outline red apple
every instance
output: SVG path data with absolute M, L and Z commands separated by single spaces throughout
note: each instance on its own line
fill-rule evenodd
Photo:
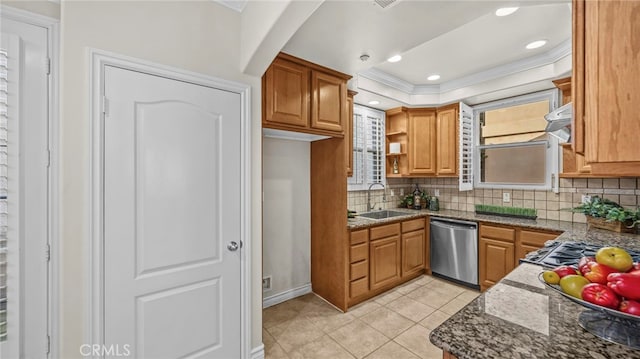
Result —
M 574 275 L 579 274 L 576 270 L 575 268 L 568 266 L 560 266 L 552 270 L 555 272 L 559 275 L 560 279 L 568 275 Z
M 628 271 L 626 272 L 628 273 L 636 275 L 640 275 L 640 263 L 636 262 L 635 264 L 634 262 L 632 268 Z
M 617 295 L 609 288 L 605 285 L 597 283 L 591 283 L 584 286 L 581 293 L 582 299 L 588 302 L 601 306 L 613 309 L 618 309 L 619 303 L 620 301 Z
M 595 263 L 595 258 L 593 257 L 583 257 L 579 260 L 578 264 L 578 268 L 582 275 L 590 271 L 589 266 L 590 263 Z
M 583 274 L 590 282 L 594 283 L 607 284 L 607 276 L 612 273 L 618 273 L 618 271 L 605 265 L 596 262 L 588 263 L 588 268 L 586 272 L 583 272 Z
M 640 302 L 632 300 L 629 300 L 625 299 L 620 303 L 619 310 L 625 313 L 631 314 L 633 315 L 640 316 Z

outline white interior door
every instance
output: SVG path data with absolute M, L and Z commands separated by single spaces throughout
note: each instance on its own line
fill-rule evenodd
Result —
M 106 65 L 105 70 L 104 175 L 104 343 L 119 348 L 120 352 L 129 351 L 134 358 L 239 358 L 241 349 L 240 264 L 240 242 L 240 119 L 241 111 L 239 94 L 114 67 Z

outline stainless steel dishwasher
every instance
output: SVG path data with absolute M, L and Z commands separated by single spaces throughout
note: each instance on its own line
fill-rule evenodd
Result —
M 436 218 L 432 217 L 430 221 L 430 262 L 432 273 L 452 280 L 461 284 L 475 288 L 479 288 L 478 277 L 478 250 L 477 223 L 450 219 Z

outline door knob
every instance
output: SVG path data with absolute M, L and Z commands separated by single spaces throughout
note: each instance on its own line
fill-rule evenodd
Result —
M 227 247 L 229 251 L 237 251 L 239 247 L 238 243 L 234 241 L 232 241 L 228 243 Z

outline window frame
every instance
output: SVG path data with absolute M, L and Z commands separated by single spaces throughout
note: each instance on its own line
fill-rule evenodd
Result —
M 357 134 L 357 125 L 356 116 L 363 116 L 366 125 L 368 122 L 366 117 L 377 117 L 381 119 L 380 129 L 382 133 L 380 137 L 381 145 L 380 144 L 381 160 L 381 181 L 377 182 L 369 182 L 367 176 L 368 167 L 370 164 L 363 157 L 363 170 L 364 176 L 363 183 L 350 183 L 350 181 L 356 173 L 356 169 L 355 167 L 357 162 L 355 158 L 353 160 L 353 174 L 347 178 L 347 188 L 348 192 L 355 191 L 361 191 L 368 190 L 370 185 L 374 183 L 380 183 L 386 187 L 387 183 L 386 178 L 386 112 L 358 104 L 354 104 L 353 109 L 353 123 L 351 135 L 353 143 L 353 148 L 351 156 L 355 157 L 356 149 L 356 144 L 355 137 Z M 367 135 L 368 131 L 363 127 L 365 148 L 368 140 Z
M 559 182 L 558 178 L 559 166 L 559 140 L 553 136 L 548 136 L 548 140 L 544 141 L 525 142 L 512 144 L 480 145 L 480 139 L 481 135 L 480 128 L 480 113 L 501 108 L 529 103 L 547 100 L 549 101 L 549 113 L 558 107 L 561 94 L 559 90 L 555 89 L 551 89 L 494 101 L 474 106 L 473 107 L 473 124 L 474 128 L 473 149 L 473 188 L 502 189 L 545 190 L 552 190 L 557 193 Z M 521 183 L 507 183 L 481 182 L 481 150 L 487 148 L 512 147 L 526 147 L 542 143 L 547 142 L 547 147 L 545 161 L 545 183 L 540 185 L 527 184 Z

